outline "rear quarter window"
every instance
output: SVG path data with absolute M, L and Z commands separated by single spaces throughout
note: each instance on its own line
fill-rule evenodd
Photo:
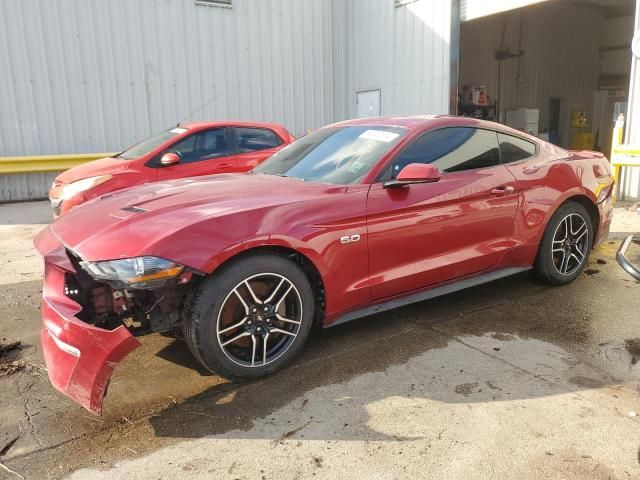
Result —
M 236 127 L 237 148 L 239 154 L 274 148 L 282 144 L 283 142 L 272 130 L 259 128 L 241 127 Z
M 498 133 L 498 137 L 501 155 L 501 164 L 507 164 L 528 159 L 537 155 L 537 146 L 531 142 L 508 134 Z

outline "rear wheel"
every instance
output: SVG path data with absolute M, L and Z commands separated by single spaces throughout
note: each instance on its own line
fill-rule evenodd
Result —
M 554 285 L 562 285 L 572 282 L 581 273 L 585 266 L 593 243 L 593 228 L 590 216 L 584 206 L 576 202 L 571 201 L 562 205 L 551 218 L 542 239 L 534 267 L 534 273 L 541 279 Z
M 230 378 L 256 378 L 276 371 L 291 361 L 298 353 L 308 338 L 314 316 L 314 298 L 311 286 L 305 274 L 299 266 L 290 260 L 276 255 L 261 254 L 248 256 L 233 263 L 205 281 L 194 294 L 185 318 L 185 338 L 195 356 L 208 370 Z

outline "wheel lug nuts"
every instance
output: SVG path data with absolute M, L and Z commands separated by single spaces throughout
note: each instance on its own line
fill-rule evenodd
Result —
M 264 312 L 268 312 L 268 308 L 266 305 L 264 308 Z
M 261 331 L 261 327 L 257 327 L 256 331 L 257 330 L 259 333 Z
M 257 308 L 253 307 L 255 308 L 252 308 L 252 313 L 256 313 L 257 312 Z
M 266 323 L 270 323 L 270 319 L 267 318 L 266 321 Z
M 252 325 L 253 322 L 250 320 L 246 323 L 248 323 L 248 325 Z

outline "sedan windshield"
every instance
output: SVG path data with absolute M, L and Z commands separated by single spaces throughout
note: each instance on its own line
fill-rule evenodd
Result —
M 139 143 L 119 154 L 115 157 L 127 160 L 136 159 L 149 153 L 153 150 L 167 141 L 187 131 L 186 128 L 177 127 L 151 137 Z
M 253 170 L 256 173 L 294 177 L 309 182 L 336 184 L 343 185 L 356 183 L 365 177 L 378 162 L 406 134 L 406 129 L 399 127 L 371 126 L 346 126 L 320 129 L 296 141 L 278 152 Z

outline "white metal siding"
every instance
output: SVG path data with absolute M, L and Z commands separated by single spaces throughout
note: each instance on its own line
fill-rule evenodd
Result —
M 540 129 L 549 127 L 549 98 L 554 97 L 562 98 L 561 117 L 561 129 L 563 144 L 568 144 L 570 135 L 569 122 L 571 110 L 587 110 L 587 118 L 592 119 L 593 96 L 596 90 L 599 74 L 599 36 L 592 33 L 600 31 L 604 18 L 602 12 L 594 8 L 586 8 L 574 4 L 550 3 L 528 7 L 522 15 L 522 49 L 525 55 L 519 60 L 515 58 L 502 61 L 500 105 L 501 112 L 508 108 L 520 106 L 540 109 Z M 519 29 L 521 12 L 509 12 L 462 24 L 460 84 L 487 85 L 492 99 L 497 98 L 498 80 L 498 63 L 495 57 L 496 52 L 502 48 L 514 53 L 519 50 Z M 501 47 L 502 32 L 506 28 L 505 39 Z M 519 62 L 521 82 L 517 80 Z M 579 25 L 579 28 L 567 28 L 567 25 Z
M 628 112 L 626 127 L 625 141 L 636 145 L 640 144 L 640 60 L 636 57 L 632 55 L 630 93 L 629 97 Z M 622 199 L 640 199 L 640 168 L 624 168 L 619 187 Z M 636 4 L 635 27 L 634 31 L 636 36 L 640 36 L 640 0 L 637 0 Z
M 216 98 L 189 119 L 248 119 L 280 122 L 297 135 L 342 117 L 335 109 L 333 98 L 337 70 L 333 60 L 334 8 L 339 12 L 343 9 L 336 1 L 312 0 L 233 0 L 233 9 L 196 5 L 193 0 L 100 0 L 66 1 L 32 0 L 0 2 L 0 106 L 0 156 L 116 151 L 179 121 L 208 101 Z
M 634 22 L 633 16 L 622 16 L 620 17 L 606 18 L 603 25 L 600 44 L 603 49 L 600 54 L 601 71 L 601 75 L 628 75 L 630 70 L 631 58 L 630 40 L 633 36 Z
M 419 0 L 395 8 L 390 0 L 351 0 L 349 14 L 350 54 L 348 68 L 349 116 L 355 116 L 357 91 L 381 89 L 382 115 L 425 113 L 423 114 L 448 113 L 450 77 L 450 34 L 451 0 Z
M 198 5 L 192 0 L 32 0 L 28 1 L 0 1 L 0 133 L 0 156 L 78 153 L 117 151 L 181 120 L 202 107 L 187 119 L 241 119 L 280 122 L 296 135 L 355 115 L 355 92 L 381 88 L 382 114 L 421 113 L 444 113 L 448 112 L 451 0 L 418 0 L 396 8 L 391 0 L 234 0 L 232 9 Z M 0 200 L 42 197 L 51 182 L 43 177 L 40 189 L 10 176 L 0 179 Z
M 45 199 L 49 188 L 58 172 L 48 172 L 46 173 L 12 174 L 8 175 L 0 175 L 0 202 L 6 202 Z

